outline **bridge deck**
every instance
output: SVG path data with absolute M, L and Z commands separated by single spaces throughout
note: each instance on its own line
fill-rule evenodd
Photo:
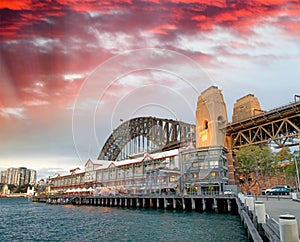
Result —
M 252 127 L 255 122 L 256 125 L 265 123 L 266 121 L 270 121 L 278 119 L 278 117 L 282 118 L 282 117 L 291 115 L 291 113 L 300 113 L 300 101 L 298 102 L 294 102 L 284 106 L 274 109 L 270 110 L 246 119 L 242 120 L 236 122 L 228 123 L 226 129 L 228 135 L 232 132 L 236 132 L 238 130 L 243 129 L 248 127 Z

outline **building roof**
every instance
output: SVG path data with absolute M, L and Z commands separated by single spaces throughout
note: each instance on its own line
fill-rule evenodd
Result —
M 164 158 L 173 157 L 178 155 L 178 149 L 174 149 L 174 150 L 167 151 L 150 154 L 148 153 L 144 153 L 144 156 L 138 157 L 138 158 L 122 160 L 123 161 L 115 161 L 99 160 L 98 159 L 97 164 L 102 165 L 97 169 L 105 169 L 113 165 L 116 167 L 118 167 L 131 164 L 135 164 L 143 162 L 146 158 L 150 158 L 151 160 L 155 160 Z
M 156 160 L 171 157 L 178 156 L 178 149 L 173 149 L 173 150 L 155 153 L 151 154 L 147 153 L 144 153 L 144 155 L 137 158 L 124 160 L 120 161 L 116 161 L 98 160 L 95 162 L 90 159 L 85 163 L 85 167 L 88 163 L 93 163 L 94 167 L 93 171 L 97 170 L 106 169 L 113 165 L 113 166 L 118 167 L 127 165 L 131 164 L 135 164 L 143 162 L 146 158 L 148 158 L 152 160 Z M 82 171 L 78 168 L 73 168 L 75 169 L 71 169 L 69 174 L 66 174 L 62 176 L 58 173 L 53 176 L 48 178 L 53 179 L 60 177 L 64 177 L 76 174 L 80 174 L 85 172 L 86 171 Z

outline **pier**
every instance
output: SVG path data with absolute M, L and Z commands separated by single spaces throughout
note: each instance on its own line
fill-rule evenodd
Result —
M 182 196 L 162 195 L 152 196 L 146 195 L 140 196 L 136 195 L 126 196 L 83 196 L 80 195 L 76 196 L 40 196 L 32 198 L 33 202 L 42 202 L 52 204 L 66 204 L 79 205 L 102 206 L 112 207 L 133 208 L 158 209 L 178 210 L 187 211 L 210 212 L 223 213 L 238 214 L 238 208 L 235 197 L 231 196 Z

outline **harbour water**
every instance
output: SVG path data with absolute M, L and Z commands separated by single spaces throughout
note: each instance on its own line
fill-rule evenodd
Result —
M 51 205 L 43 203 L 34 203 L 23 198 L 2 198 L 0 201 L 0 241 L 203 241 L 207 242 L 212 241 L 237 242 L 248 241 L 240 221 L 239 217 L 228 214 L 221 214 L 177 211 L 146 209 L 135 209 L 108 207 L 61 205 Z

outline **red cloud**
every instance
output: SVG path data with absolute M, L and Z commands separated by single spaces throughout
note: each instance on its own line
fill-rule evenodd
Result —
M 265 0 L 243 1 L 207 0 L 203 1 L 195 0 L 175 0 L 163 3 L 148 1 L 137 2 L 133 4 L 131 0 L 117 1 L 101 1 L 101 3 L 93 1 L 59 0 L 54 3 L 30 1 L 24 1 L 20 3 L 17 1 L 2 1 L 0 7 L 2 35 L 4 39 L 15 36 L 24 37 L 34 34 L 40 34 L 44 35 L 43 29 L 50 27 L 55 32 L 61 28 L 61 24 L 69 29 L 82 26 L 91 27 L 99 26 L 102 30 L 126 32 L 139 31 L 147 29 L 153 33 L 166 35 L 170 35 L 170 38 L 175 37 L 174 33 L 178 33 L 193 32 L 201 30 L 209 31 L 218 26 L 226 27 L 242 33 L 248 33 L 251 27 L 269 17 L 277 17 L 284 13 L 288 12 L 293 16 L 297 16 L 300 3 L 296 1 L 288 0 Z M 30 33 L 29 29 L 35 24 L 34 33 Z M 171 29 L 164 23 L 168 23 L 172 27 Z M 71 18 L 73 22 L 69 22 Z M 75 31 L 80 31 L 80 28 Z
M 9 8 L 7 9 L 15 10 L 19 10 L 30 9 L 30 6 L 32 2 L 32 0 L 21 0 L 23 1 L 17 0 L 2 0 L 0 3 L 0 9 Z
M 164 35 L 168 34 L 168 31 L 172 30 L 176 30 L 177 26 L 176 28 L 176 25 L 170 24 L 164 24 L 160 26 L 158 26 L 150 30 L 150 32 L 160 34 L 166 34 Z
M 11 84 L 15 90 L 10 92 L 18 101 L 27 100 L 32 104 L 45 103 L 52 100 L 45 99 L 32 102 L 37 97 L 32 94 L 24 93 L 24 88 L 30 88 L 35 81 L 43 81 L 47 83 L 46 88 L 47 93 L 59 93 L 63 91 L 70 95 L 78 89 L 74 85 L 82 82 L 66 83 L 62 80 L 65 73 L 86 73 L 106 59 L 127 48 L 160 47 L 178 50 L 177 42 L 181 35 L 190 36 L 211 31 L 218 27 L 225 28 L 240 35 L 250 34 L 253 27 L 258 25 L 269 19 L 274 19 L 273 24 L 296 38 L 300 37 L 300 24 L 299 19 L 300 5 L 299 1 L 285 0 L 256 0 L 250 1 L 226 0 L 202 0 L 174 0 L 169 2 L 159 1 L 138 1 L 133 4 L 131 0 L 117 1 L 104 1 L 98 2 L 93 0 L 87 1 L 73 0 L 58 0 L 54 2 L 2 0 L 0 4 L 0 28 L 1 58 L 5 61 L 0 68 L 7 70 L 5 80 Z M 210 63 L 214 60 L 213 56 L 192 50 L 186 50 L 182 46 L 180 51 L 204 63 Z M 125 36 L 121 47 L 115 44 L 116 36 Z M 235 42 L 232 46 L 238 47 L 239 43 Z M 227 57 L 231 54 L 223 52 Z

